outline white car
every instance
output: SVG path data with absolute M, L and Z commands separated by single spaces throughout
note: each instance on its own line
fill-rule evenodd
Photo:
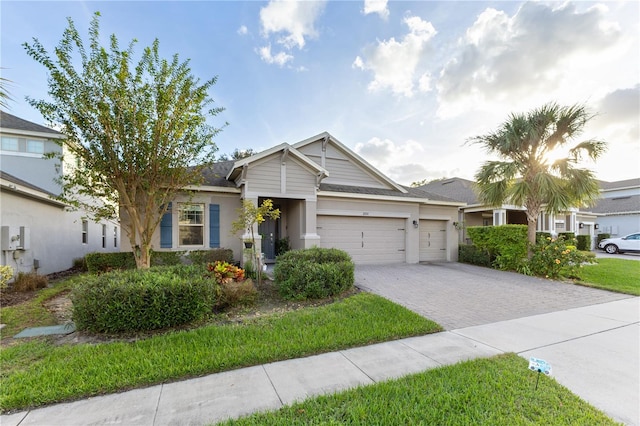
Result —
M 640 232 L 635 232 L 637 233 L 630 234 L 620 238 L 611 238 L 603 239 L 598 245 L 598 247 L 606 252 L 611 254 L 615 253 L 634 252 L 640 252 Z

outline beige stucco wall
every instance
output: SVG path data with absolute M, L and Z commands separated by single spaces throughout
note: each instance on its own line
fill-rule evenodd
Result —
M 220 207 L 220 247 L 232 249 L 234 253 L 234 259 L 239 262 L 242 254 L 242 242 L 241 237 L 242 233 L 232 235 L 230 232 L 232 222 L 237 219 L 237 209 L 241 206 L 240 195 L 235 193 L 227 194 L 223 193 L 203 192 L 199 192 L 190 197 L 186 194 L 178 195 L 172 203 L 172 239 L 174 247 L 171 249 L 164 249 L 160 248 L 160 226 L 155 230 L 152 240 L 152 249 L 158 251 L 205 250 L 209 249 L 209 235 L 208 231 L 209 227 L 209 204 L 218 204 Z M 205 203 L 204 244 L 198 247 L 191 246 L 185 247 L 179 246 L 178 231 L 179 233 L 178 220 L 178 204 L 183 202 L 200 203 Z M 122 244 L 122 251 L 131 251 L 131 246 L 124 232 L 123 231 Z M 126 221 L 126 214 L 121 214 L 123 225 Z

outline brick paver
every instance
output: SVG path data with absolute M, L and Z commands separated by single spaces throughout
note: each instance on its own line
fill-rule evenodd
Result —
M 631 296 L 555 281 L 521 275 L 516 273 L 500 271 L 459 263 L 434 263 L 428 264 L 380 265 L 358 265 L 355 272 L 356 286 L 360 288 L 385 297 L 437 322 L 448 330 L 484 324 L 602 303 L 623 299 Z

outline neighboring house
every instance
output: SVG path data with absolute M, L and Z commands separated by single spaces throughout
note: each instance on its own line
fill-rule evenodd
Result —
M 457 261 L 458 232 L 454 226 L 461 203 L 445 197 L 398 185 L 332 136 L 325 132 L 292 145 L 284 143 L 244 159 L 217 163 L 205 173 L 204 185 L 186 188 L 194 192 L 177 197 L 172 203 L 153 239 L 153 249 L 158 250 L 186 250 L 222 247 L 233 249 L 236 260 L 242 259 L 244 236 L 231 234 L 230 230 L 243 198 L 258 204 L 269 198 L 282 213 L 279 219 L 266 221 L 254 230 L 257 235 L 257 247 L 268 261 L 274 261 L 277 241 L 287 237 L 292 249 L 308 248 L 313 246 L 334 247 L 348 251 L 356 264 L 389 263 L 416 263 L 422 261 Z M 124 240 L 122 250 L 131 250 Z
M 0 110 L 0 245 L 0 264 L 12 266 L 16 272 L 36 272 L 46 274 L 69 269 L 73 264 L 73 260 L 93 251 L 117 251 L 119 247 L 119 227 L 118 223 L 104 222 L 98 223 L 85 219 L 80 211 L 68 211 L 68 206 L 52 198 L 60 193 L 60 185 L 54 181 L 64 173 L 64 166 L 56 159 L 42 158 L 45 153 L 61 153 L 62 147 L 55 141 L 65 137 L 60 132 L 19 118 Z
M 488 226 L 510 224 L 527 224 L 526 211 L 525 207 L 505 204 L 499 207 L 489 207 L 479 202 L 474 188 L 475 182 L 455 177 L 453 178 L 433 181 L 418 188 L 426 191 L 466 203 L 459 211 L 460 234 L 461 242 L 469 243 L 469 239 L 466 233 L 466 226 Z M 576 209 L 571 209 L 566 212 L 558 214 L 541 213 L 537 223 L 537 231 L 555 234 L 566 232 L 573 232 L 577 235 L 592 235 L 592 245 L 595 238 L 595 231 L 597 214 Z
M 640 178 L 626 180 L 613 182 L 600 181 L 601 193 L 601 200 L 590 211 L 597 214 L 598 229 L 596 233 L 607 233 L 615 237 L 621 237 L 636 232 L 640 231 Z

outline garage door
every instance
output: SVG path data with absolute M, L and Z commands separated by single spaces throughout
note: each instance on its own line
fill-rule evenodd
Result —
M 406 262 L 405 251 L 405 219 L 391 218 L 363 217 L 317 216 L 317 233 L 321 237 L 320 246 L 327 248 L 336 248 L 346 251 L 351 255 L 354 262 L 358 264 L 389 263 L 402 263 Z
M 428 220 L 420 220 L 420 244 L 419 261 L 446 261 L 446 221 Z

